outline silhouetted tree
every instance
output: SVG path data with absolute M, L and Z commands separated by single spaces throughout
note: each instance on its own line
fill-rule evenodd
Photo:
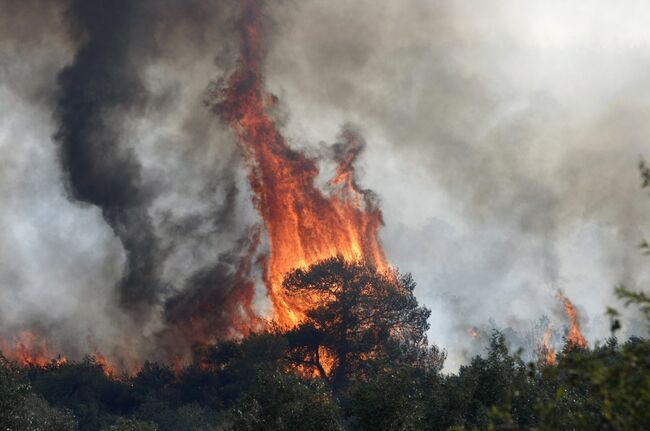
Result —
M 312 366 L 326 379 L 321 352 L 326 351 L 333 361 L 329 377 L 335 388 L 339 388 L 350 374 L 366 359 L 382 354 L 388 355 L 394 360 L 415 360 L 419 356 L 413 352 L 427 347 L 426 332 L 429 327 L 427 320 L 431 311 L 419 305 L 414 295 L 415 283 L 410 274 L 400 275 L 397 271 L 384 273 L 362 262 L 348 262 L 340 256 L 316 263 L 307 269 L 299 269 L 287 275 L 283 284 L 288 294 L 309 298 L 317 298 L 304 323 L 287 335 L 291 350 L 290 358 L 307 366 Z

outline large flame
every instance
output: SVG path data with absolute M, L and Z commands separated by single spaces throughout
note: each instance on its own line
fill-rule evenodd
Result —
M 274 308 L 274 319 L 282 325 L 292 326 L 300 321 L 314 298 L 299 299 L 285 295 L 281 286 L 282 280 L 289 271 L 339 254 L 350 260 L 364 260 L 385 271 L 388 267 L 378 236 L 378 229 L 383 225 L 381 211 L 373 204 L 370 194 L 359 188 L 355 181 L 353 164 L 361 145 L 355 135 L 347 131 L 343 137 L 348 145 L 347 153 L 339 158 L 335 176 L 328 184 L 331 189 L 329 193 L 324 192 L 314 183 L 319 172 L 316 161 L 290 147 L 269 113 L 278 99 L 264 90 L 261 71 L 263 49 L 260 37 L 261 25 L 261 13 L 256 0 L 244 0 L 242 4 L 242 53 L 237 69 L 230 77 L 227 88 L 220 93 L 221 100 L 215 107 L 216 112 L 231 125 L 245 154 L 255 205 L 263 219 L 270 244 L 270 253 L 266 266 L 265 282 Z

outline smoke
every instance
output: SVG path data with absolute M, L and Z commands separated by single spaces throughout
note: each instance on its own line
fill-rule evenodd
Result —
M 146 22 L 139 22 L 140 35 L 136 35 L 133 19 L 137 16 L 139 3 L 121 0 L 110 5 L 99 2 L 73 1 L 66 12 L 74 38 L 82 41 L 71 65 L 63 69 L 58 76 L 60 92 L 57 102 L 57 115 L 60 125 L 55 137 L 60 143 L 61 163 L 66 177 L 65 182 L 72 198 L 98 206 L 103 216 L 120 240 L 124 248 L 127 260 L 125 270 L 118 291 L 120 303 L 140 317 L 145 310 L 143 306 L 155 303 L 157 293 L 160 289 L 157 271 L 158 247 L 150 218 L 146 211 L 151 195 L 142 183 L 140 165 L 131 148 L 121 145 L 119 121 L 120 115 L 139 115 L 146 102 L 147 95 L 132 56 L 131 46 L 142 37 L 151 34 Z
M 166 302 L 165 316 L 170 325 L 157 334 L 161 348 L 165 350 L 168 358 L 180 358 L 185 361 L 192 359 L 187 356 L 195 346 L 213 342 L 225 337 L 236 338 L 250 333 L 260 328 L 262 323 L 258 315 L 260 311 L 254 308 L 255 281 L 252 277 L 254 264 L 260 264 L 253 259 L 260 240 L 260 232 L 258 228 L 243 237 L 237 248 L 231 253 L 223 253 L 214 265 L 198 271 L 188 281 L 186 289 Z
M 610 334 L 604 306 L 617 304 L 611 292 L 619 281 L 636 288 L 649 281 L 648 263 L 640 257 L 636 246 L 647 231 L 650 202 L 640 190 L 636 166 L 640 155 L 648 156 L 647 132 L 648 96 L 645 51 L 650 43 L 650 33 L 642 26 L 650 11 L 642 1 L 621 7 L 601 1 L 586 6 L 571 2 L 463 1 L 424 2 L 415 0 L 399 3 L 313 1 L 280 11 L 279 22 L 291 22 L 272 45 L 267 63 L 269 86 L 291 108 L 286 135 L 301 139 L 300 144 L 333 139 L 341 123 L 349 120 L 363 128 L 368 145 L 361 161 L 365 171 L 362 182 L 381 196 L 385 222 L 383 237 L 388 257 L 404 271 L 412 271 L 419 284 L 418 297 L 432 309 L 430 339 L 450 349 L 449 365 L 452 369 L 476 351 L 466 330 L 492 320 L 497 327 L 513 328 L 523 335 L 542 315 L 549 315 L 560 329 L 567 322 L 553 292 L 560 286 L 578 307 L 586 334 L 592 342 Z
M 611 286 L 622 281 L 632 288 L 645 286 L 650 276 L 635 246 L 648 231 L 649 200 L 640 190 L 636 165 L 640 155 L 648 156 L 648 57 L 650 8 L 639 0 L 620 6 L 600 0 L 585 6 L 572 2 L 522 2 L 511 0 L 424 2 L 312 0 L 304 2 L 267 2 L 264 73 L 267 88 L 283 102 L 275 113 L 292 146 L 314 154 L 335 153 L 342 125 L 349 122 L 366 143 L 363 152 L 354 154 L 359 183 L 379 196 L 384 217 L 383 241 L 390 261 L 416 277 L 418 298 L 432 309 L 430 339 L 448 349 L 451 369 L 482 347 L 466 333 L 473 326 L 482 329 L 491 322 L 523 337 L 546 314 L 558 332 L 566 322 L 554 292 L 561 287 L 578 309 L 589 342 L 608 335 L 604 306 L 615 305 Z M 194 304 L 212 301 L 222 309 L 201 311 L 201 331 L 213 326 L 215 337 L 231 335 L 235 304 L 263 303 L 251 280 L 240 276 L 245 254 L 257 219 L 239 152 L 229 130 L 203 104 L 208 86 L 234 71 L 239 48 L 238 2 L 213 0 L 114 2 L 84 1 L 0 0 L 0 79 L 0 289 L 0 332 L 10 334 L 18 328 L 38 326 L 58 348 L 84 353 L 91 344 L 108 355 L 125 359 L 156 356 L 162 345 L 169 355 L 185 355 L 193 342 L 189 322 Z
M 63 2 L 6 2 L 21 24 L 4 27 L 1 41 L 3 107 L 1 192 L 5 204 L 0 212 L 4 227 L 0 239 L 3 251 L 16 250 L 0 266 L 3 289 L 1 335 L 9 339 L 21 329 L 31 329 L 47 339 L 51 351 L 63 350 L 74 358 L 97 349 L 126 369 L 144 358 L 167 360 L 166 354 L 185 355 L 191 341 L 179 339 L 177 345 L 160 352 L 165 334 L 188 323 L 184 320 L 208 318 L 169 311 L 196 297 L 196 285 L 226 315 L 256 295 L 251 282 L 242 278 L 238 296 L 231 293 L 232 264 L 225 264 L 256 220 L 247 193 L 247 182 L 230 132 L 207 112 L 203 102 L 208 84 L 234 67 L 238 40 L 232 17 L 237 11 L 235 2 L 112 2 L 79 1 Z M 212 339 L 229 335 L 230 325 L 212 326 Z M 18 31 L 31 25 L 33 32 Z

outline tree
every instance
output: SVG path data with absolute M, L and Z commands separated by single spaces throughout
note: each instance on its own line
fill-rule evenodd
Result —
M 257 334 L 252 334 L 241 340 L 223 341 L 213 346 L 208 347 L 201 356 L 200 367 L 194 367 L 186 370 L 182 376 L 182 382 L 183 392 L 188 393 L 196 392 L 196 396 L 189 398 L 185 397 L 184 402 L 202 401 L 200 395 L 214 391 L 219 399 L 219 403 L 227 408 L 238 399 L 242 393 L 251 389 L 256 383 L 256 373 L 259 368 L 278 369 L 286 367 L 284 359 L 287 348 L 287 340 L 280 334 L 265 331 Z M 202 404 L 214 405 L 215 401 Z
M 417 368 L 409 366 L 396 366 L 389 361 L 377 360 L 368 364 L 363 373 L 359 373 L 353 377 L 350 384 L 342 398 L 342 404 L 348 421 L 349 429 L 358 429 L 366 431 L 379 431 L 386 430 L 405 431 L 426 429 L 427 421 L 427 407 L 426 398 L 431 392 L 431 386 L 437 386 L 437 378 L 439 374 L 427 373 Z
M 87 430 L 98 430 L 103 426 L 112 422 L 114 415 L 123 416 L 130 415 L 137 406 L 129 385 L 125 382 L 112 379 L 105 375 L 103 368 L 91 357 L 86 357 L 80 362 L 71 362 L 50 366 L 43 368 L 33 367 L 26 370 L 33 390 L 54 407 L 70 409 L 79 422 L 80 429 Z
M 558 366 L 550 376 L 545 376 L 545 380 L 555 380 L 557 388 L 552 396 L 540 403 L 540 430 L 556 430 L 560 425 L 579 430 L 604 429 L 627 430 L 650 429 L 650 340 L 633 337 L 621 345 L 615 337 L 610 337 L 603 346 L 597 346 L 592 350 L 581 349 L 569 350 L 562 356 Z M 636 292 L 620 286 L 616 289 L 617 296 L 625 301 L 626 306 L 632 304 L 638 306 L 650 324 L 650 297 L 642 291 Z M 610 307 L 608 313 L 613 318 L 618 316 L 618 312 Z M 613 320 L 612 330 L 620 329 L 620 322 Z
M 289 294 L 309 298 L 316 298 L 313 308 L 308 311 L 306 321 L 293 331 L 287 333 L 290 349 L 290 359 L 295 362 L 313 368 L 325 379 L 331 381 L 335 389 L 340 388 L 349 375 L 366 360 L 381 355 L 387 355 L 393 360 L 417 360 L 427 348 L 426 332 L 429 327 L 427 320 L 431 311 L 419 305 L 414 295 L 415 282 L 409 274 L 401 275 L 396 271 L 383 273 L 362 262 L 350 262 L 339 256 L 319 262 L 306 269 L 298 269 L 286 276 L 283 286 Z M 324 363 L 323 353 L 328 355 L 329 363 Z M 326 365 L 332 369 L 327 374 Z
M 22 373 L 0 353 L 0 429 L 11 431 L 25 430 L 36 431 L 77 431 L 77 422 L 73 415 L 67 410 L 53 408 L 43 399 L 34 394 L 30 385 L 24 381 Z

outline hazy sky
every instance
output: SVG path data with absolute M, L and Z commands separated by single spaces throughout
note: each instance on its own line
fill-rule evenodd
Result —
M 604 308 L 613 303 L 612 287 L 622 281 L 635 288 L 650 282 L 650 264 L 639 255 L 637 246 L 644 234 L 650 237 L 650 198 L 642 191 L 636 166 L 641 156 L 650 157 L 650 4 L 644 1 L 476 1 L 305 0 L 269 3 L 268 55 L 264 69 L 268 89 L 280 97 L 284 134 L 293 145 L 315 154 L 323 143 L 333 143 L 345 122 L 360 128 L 368 145 L 357 166 L 361 183 L 379 194 L 386 224 L 381 234 L 390 260 L 417 280 L 419 299 L 432 309 L 430 339 L 448 350 L 451 370 L 481 347 L 466 334 L 469 327 L 512 327 L 524 337 L 544 314 L 551 318 L 560 332 L 565 321 L 553 289 L 562 288 L 582 314 L 585 335 L 592 342 L 609 334 Z M 56 141 L 58 74 L 73 62 L 82 40 L 72 35 L 62 13 L 68 2 L 0 0 L 0 45 L 0 324 L 7 332 L 39 321 L 69 346 L 70 334 L 110 350 L 125 327 L 114 288 L 130 259 L 120 240 L 134 213 L 111 225 L 94 202 L 74 201 L 66 189 Z M 203 100 L 209 83 L 225 76 L 236 55 L 237 35 L 231 27 L 234 1 L 144 2 L 139 15 L 123 15 L 125 55 L 114 76 L 135 79 L 145 95 L 140 103 L 102 107 L 103 125 L 115 130 L 119 141 L 118 161 L 126 154 L 138 162 L 138 186 L 144 193 L 135 215 L 146 218 L 151 235 L 158 239 L 155 256 L 161 263 L 157 277 L 167 293 L 185 290 L 191 275 L 226 252 L 255 220 L 241 162 L 229 131 L 207 112 Z M 142 326 L 145 339 L 162 327 L 159 307 Z

